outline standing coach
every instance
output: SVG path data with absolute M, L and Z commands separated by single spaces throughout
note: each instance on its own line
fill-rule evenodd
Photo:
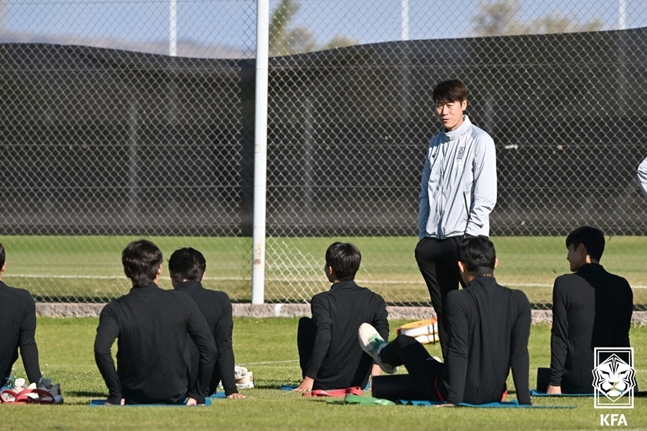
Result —
M 432 96 L 443 130 L 432 138 L 427 150 L 421 184 L 419 218 L 419 241 L 415 250 L 416 261 L 430 293 L 432 304 L 437 315 L 439 334 L 443 356 L 447 354 L 446 319 L 443 302 L 448 292 L 458 289 L 461 279 L 458 264 L 458 243 L 464 236 L 489 236 L 489 216 L 496 203 L 497 190 L 495 142 L 486 132 L 473 125 L 466 114 L 468 90 L 459 79 L 440 82 L 434 89 Z

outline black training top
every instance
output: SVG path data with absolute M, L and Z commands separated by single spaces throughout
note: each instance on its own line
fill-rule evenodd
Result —
M 342 281 L 333 284 L 330 290 L 316 295 L 312 298 L 311 305 L 312 317 L 317 330 L 312 354 L 305 375 L 314 379 L 314 389 L 325 389 L 342 388 L 359 385 L 366 376 L 354 376 L 364 352 L 359 345 L 357 335 L 359 327 L 364 322 L 372 324 L 386 341 L 389 333 L 386 305 L 382 297 L 366 288 L 360 287 L 353 281 Z
M 446 314 L 448 322 L 448 354 L 444 361 L 447 367 L 444 382 L 448 392 L 447 402 L 455 404 L 462 402 L 479 404 L 500 401 L 506 388 L 506 380 L 511 367 L 519 404 L 530 404 L 528 383 L 529 377 L 529 364 L 528 343 L 531 321 L 531 311 L 527 297 L 522 291 L 509 289 L 497 284 L 494 277 L 477 277 L 464 289 L 449 292 L 446 298 Z
M 551 368 L 550 385 L 561 386 L 562 393 L 592 393 L 594 358 L 594 347 L 630 347 L 629 332 L 633 308 L 633 293 L 626 279 L 609 273 L 599 264 L 588 264 L 581 266 L 577 273 L 560 276 L 555 280 L 553 292 L 553 318 L 551 342 Z
M 238 392 L 236 387 L 234 374 L 235 362 L 232 344 L 233 319 L 232 314 L 232 303 L 225 292 L 204 289 L 199 281 L 189 281 L 178 285 L 175 289 L 189 295 L 197 305 L 208 324 L 216 344 L 217 354 L 217 359 L 209 387 L 209 394 L 216 392 L 218 383 L 222 380 L 226 396 Z M 191 357 L 194 371 L 199 361 L 199 352 L 196 345 L 191 340 Z
M 152 283 L 144 287 L 136 286 L 127 294 L 107 304 L 101 312 L 94 349 L 96 362 L 109 390 L 108 403 L 118 404 L 123 397 L 127 403 L 181 403 L 188 395 L 203 404 L 216 357 L 215 343 L 206 322 L 193 300 L 182 292 L 163 290 Z M 189 378 L 190 360 L 187 333 L 200 349 L 201 376 L 193 391 L 189 393 Z M 111 346 L 118 337 L 117 371 L 110 353 Z
M 35 303 L 33 298 L 27 290 L 9 287 L 0 280 L 0 374 L 0 386 L 4 386 L 4 379 L 10 376 L 13 364 L 18 359 L 18 347 L 20 352 L 29 381 L 36 384 L 41 377 L 41 372 L 39 366 L 37 345 L 35 341 L 36 321 Z

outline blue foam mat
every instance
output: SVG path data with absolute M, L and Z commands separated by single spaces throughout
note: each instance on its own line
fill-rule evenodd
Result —
M 531 396 L 538 397 L 592 397 L 596 396 L 592 393 L 588 394 L 548 394 L 544 392 L 540 392 L 534 389 L 530 391 Z M 647 391 L 634 391 L 634 397 L 647 397 Z
M 90 401 L 89 406 L 94 407 L 151 407 L 187 407 L 183 404 L 129 404 L 123 406 L 119 405 L 106 405 L 106 399 L 95 399 Z M 220 392 L 209 397 L 205 398 L 205 402 L 204 406 L 209 406 L 212 404 L 212 400 L 218 398 L 224 398 L 224 392 L 222 394 L 223 396 L 219 396 Z
M 281 385 L 280 388 L 283 391 L 291 391 L 297 388 L 299 386 L 297 385 L 291 385 L 283 384 L 285 385 Z
M 577 406 L 562 406 L 530 405 L 519 404 L 517 401 L 510 401 L 508 402 L 496 402 L 480 404 L 460 403 L 457 405 L 461 407 L 478 408 L 524 408 L 547 409 L 573 409 Z M 419 406 L 434 406 L 444 404 L 443 402 L 437 401 L 415 400 L 396 400 L 397 404 Z
M 593 397 L 594 395 L 593 393 L 587 394 L 548 394 L 545 392 L 540 392 L 534 389 L 530 390 L 530 395 L 534 397 Z

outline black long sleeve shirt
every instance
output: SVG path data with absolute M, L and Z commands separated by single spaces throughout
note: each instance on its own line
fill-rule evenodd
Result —
M 18 356 L 18 348 L 22 357 L 23 364 L 30 382 L 35 383 L 41 378 L 41 372 L 39 366 L 38 351 L 35 339 L 36 321 L 35 303 L 33 298 L 27 290 L 10 287 L 0 281 L 0 374 L 0 379 L 4 379 L 10 375 L 12 367 Z M 0 380 L 0 387 L 6 382 Z
M 343 281 L 333 284 L 330 290 L 316 295 L 312 298 L 311 305 L 312 316 L 316 329 L 315 341 L 311 357 L 305 374 L 315 380 L 314 389 L 327 389 L 348 387 L 356 383 L 354 374 L 364 354 L 357 340 L 357 331 L 363 322 L 371 323 L 385 340 L 388 340 L 389 330 L 387 316 L 386 305 L 382 297 L 366 288 L 360 287 L 353 281 Z
M 94 349 L 96 362 L 109 390 L 108 403 L 118 404 L 123 397 L 127 403 L 145 404 L 150 403 L 181 404 L 185 397 L 195 398 L 200 403 L 204 403 L 216 356 L 215 344 L 206 322 L 193 300 L 182 292 L 162 290 L 155 283 L 144 286 L 136 286 L 127 294 L 107 304 L 101 312 Z M 190 360 L 187 333 L 200 350 L 201 375 L 193 391 L 189 391 Z M 110 353 L 112 344 L 118 337 L 117 370 Z
M 528 383 L 529 377 L 529 363 L 528 344 L 531 322 L 531 312 L 528 299 L 523 292 L 498 285 L 494 277 L 477 277 L 465 289 L 449 292 L 446 298 L 446 314 L 448 321 L 448 354 L 445 359 L 446 373 L 443 379 L 448 392 L 447 402 L 455 404 L 462 402 L 479 404 L 500 401 L 506 388 L 506 379 L 511 368 L 519 404 L 530 404 Z
M 235 362 L 234 353 L 232 345 L 233 318 L 232 305 L 230 300 L 225 292 L 204 289 L 199 281 L 189 281 L 178 285 L 175 289 L 189 295 L 197 305 L 206 320 L 215 341 L 217 352 L 217 358 L 209 389 L 209 394 L 216 392 L 217 386 L 221 379 L 226 395 L 230 395 L 238 392 L 236 387 L 234 374 Z M 191 349 L 192 363 L 197 365 L 199 354 L 196 344 L 191 341 Z
M 630 347 L 629 333 L 633 308 L 633 293 L 626 279 L 609 273 L 599 264 L 588 264 L 582 266 L 576 273 L 560 276 L 555 280 L 553 292 L 553 321 L 551 335 L 551 368 L 550 385 L 561 387 L 563 393 L 592 393 L 593 389 L 594 347 Z

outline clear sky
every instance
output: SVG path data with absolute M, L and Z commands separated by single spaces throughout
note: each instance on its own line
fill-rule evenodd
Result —
M 9 34 L 38 35 L 41 40 L 51 38 L 110 39 L 142 44 L 167 41 L 169 32 L 169 0 L 4 0 L 4 29 Z M 320 44 L 340 35 L 364 43 L 399 40 L 401 36 L 401 7 L 403 0 L 300 0 L 301 6 L 293 25 L 306 27 L 314 35 Z M 253 49 L 255 41 L 256 0 L 177 0 L 177 26 L 178 40 L 210 45 L 221 45 L 241 49 Z M 432 39 L 465 37 L 473 34 L 472 21 L 478 10 L 479 0 L 455 0 L 442 2 L 437 0 L 409 0 L 409 39 Z M 602 20 L 604 29 L 617 29 L 619 1 L 625 1 L 627 28 L 647 26 L 647 3 L 643 0 L 519 0 L 522 6 L 521 19 L 525 21 L 552 14 L 566 15 L 580 21 Z M 279 0 L 271 0 L 271 8 L 275 7 Z

